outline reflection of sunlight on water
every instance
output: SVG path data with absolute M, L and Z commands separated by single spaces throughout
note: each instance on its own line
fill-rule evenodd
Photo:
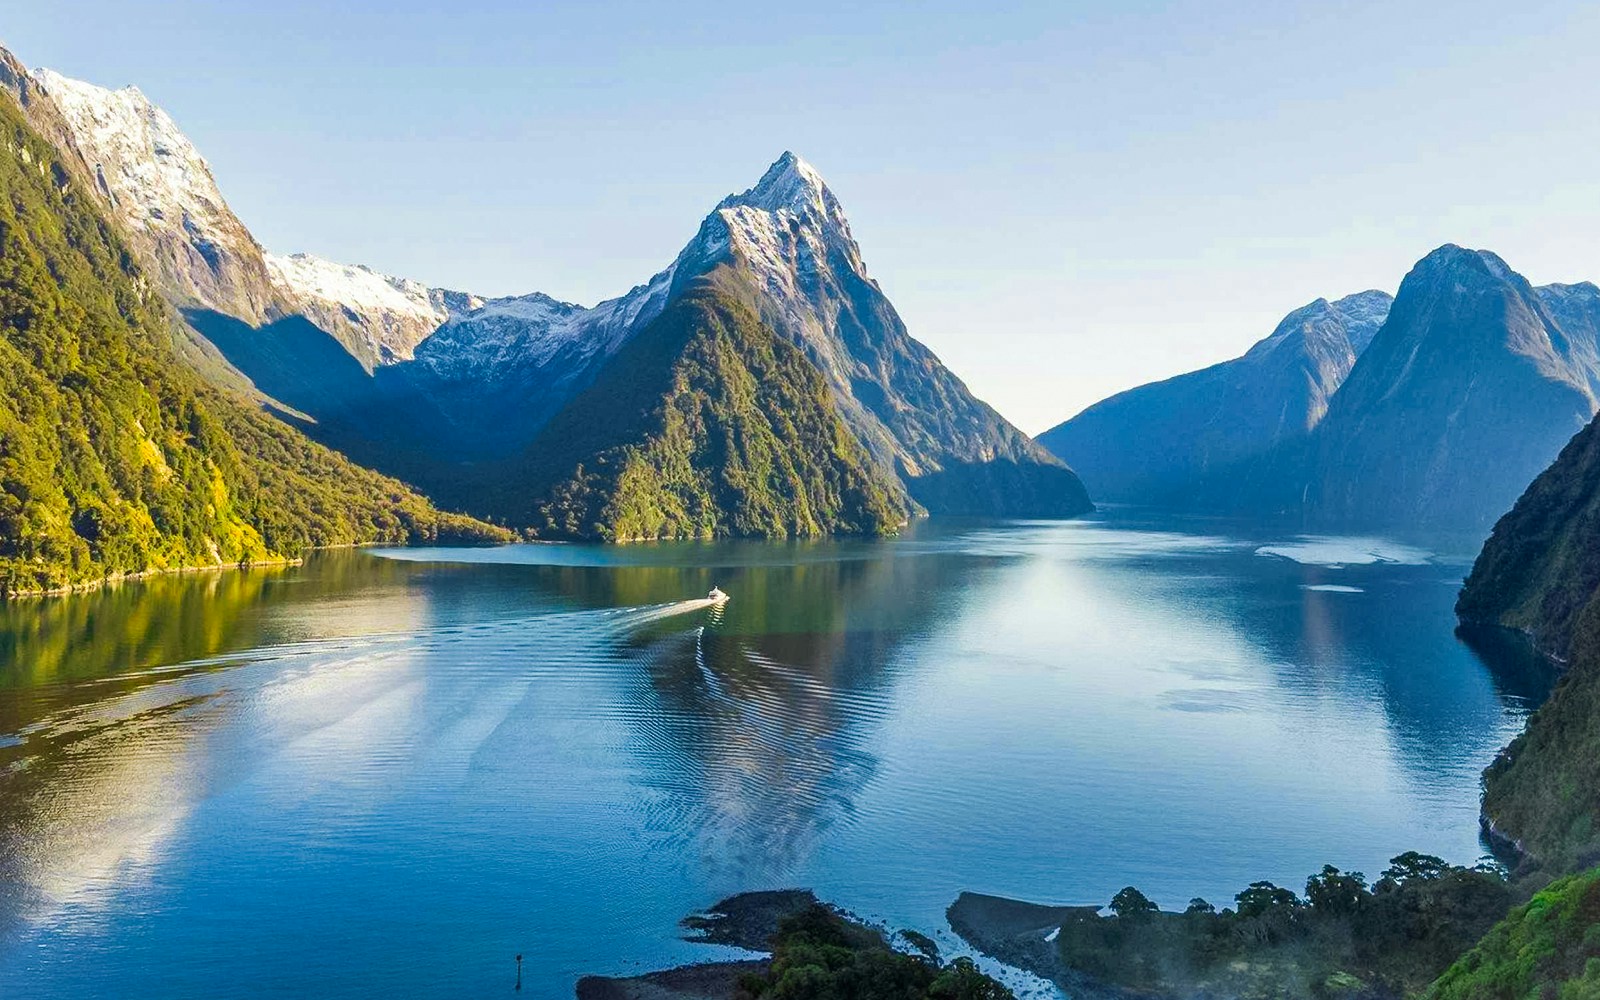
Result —
M 342 810 L 360 810 L 363 796 L 378 796 L 383 790 L 382 772 L 396 764 L 412 748 L 418 728 L 418 714 L 427 689 L 426 665 L 412 649 L 390 649 L 330 660 L 304 661 L 279 673 L 243 698 L 241 722 L 250 729 L 246 737 L 278 747 L 263 777 L 283 806 L 322 795 L 337 786 Z
M 98 731 L 79 728 L 51 738 L 48 758 L 22 757 L 9 779 L 15 783 L 47 785 L 28 803 L 29 809 L 6 817 L 5 825 L 23 888 L 7 888 L 6 895 L 15 894 L 15 916 L 36 920 L 63 917 L 75 924 L 93 920 L 121 889 L 146 882 L 159 867 L 165 845 L 192 809 L 196 795 L 194 743 L 210 720 L 205 697 L 194 697 L 140 710 L 107 713 L 113 721 Z
M 964 534 L 952 542 L 964 552 L 976 555 L 1001 556 L 1034 556 L 1054 554 L 1068 556 L 1075 560 L 1144 558 L 1153 556 L 1199 554 L 1241 548 L 1245 543 L 1226 537 L 1165 531 L 1115 529 L 1096 522 L 1027 523 L 975 530 Z
M 547 613 L 515 620 L 420 629 L 352 638 L 309 640 L 87 680 L 75 687 L 90 700 L 56 709 L 6 736 L 0 781 L 0 933 L 13 921 L 78 924 L 121 894 L 147 884 L 162 862 L 164 845 L 181 831 L 196 799 L 247 779 L 282 811 L 320 802 L 349 820 L 399 789 L 395 777 L 417 767 L 436 775 L 462 774 L 539 678 L 606 662 L 606 637 L 623 637 L 642 627 L 712 606 L 705 599 L 642 607 Z M 453 646 L 467 675 L 430 697 L 428 675 L 450 661 L 440 654 Z M 97 696 L 112 683 L 143 686 Z

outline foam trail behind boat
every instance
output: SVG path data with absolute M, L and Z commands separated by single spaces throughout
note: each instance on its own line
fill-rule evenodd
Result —
M 627 609 L 629 625 L 640 625 L 666 618 L 702 610 L 713 606 L 716 602 L 704 598 L 667 603 L 667 604 Z

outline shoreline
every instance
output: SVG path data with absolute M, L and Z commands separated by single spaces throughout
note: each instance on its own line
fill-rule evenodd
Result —
M 752 953 L 756 957 L 685 964 L 637 975 L 616 977 L 591 975 L 580 978 L 575 987 L 577 1000 L 732 1000 L 740 995 L 741 980 L 748 975 L 765 974 L 770 967 L 772 942 L 784 920 L 820 903 L 814 893 L 807 889 L 754 890 L 723 899 L 706 910 L 685 916 L 679 923 L 684 941 L 736 947 Z
M 253 569 L 278 568 L 303 565 L 304 557 L 284 557 L 244 562 L 168 567 L 110 574 L 104 577 L 56 588 L 45 588 L 9 591 L 0 596 L 0 603 L 16 600 L 25 600 L 88 594 L 126 583 L 143 581 L 158 577 L 211 572 L 218 573 Z M 315 551 L 362 547 L 358 545 L 321 546 Z
M 419 543 L 382 541 L 352 542 L 309 547 L 302 556 L 266 558 L 244 562 L 179 566 L 111 574 L 100 578 L 62 587 L 11 591 L 0 594 L 0 605 L 15 600 L 31 600 L 87 594 L 123 584 L 167 576 L 213 572 L 221 573 L 255 569 L 284 568 L 304 565 L 307 557 L 316 553 L 346 550 L 390 548 L 400 549 L 423 548 L 491 548 L 524 543 L 519 538 L 506 541 L 483 544 L 442 544 L 438 542 Z
M 1137 995 L 1071 969 L 1061 962 L 1052 933 L 1071 920 L 1099 914 L 1101 907 L 1093 905 L 1049 905 L 963 890 L 946 910 L 946 920 L 955 935 L 980 954 L 1051 983 L 1076 1000 L 1118 1000 Z

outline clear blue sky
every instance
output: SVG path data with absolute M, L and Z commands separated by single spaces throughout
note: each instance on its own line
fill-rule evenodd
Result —
M 1415 259 L 1444 241 L 1494 249 L 1536 283 L 1600 277 L 1600 7 L 1579 3 L 1014 3 L 470 3 L 227 3 L 58 0 L 10 5 L 0 37 L 22 60 L 113 87 L 133 82 L 170 111 L 209 159 L 232 206 L 270 249 L 310 251 L 443 285 L 493 294 L 539 290 L 588 303 L 621 292 L 670 260 L 720 196 L 745 187 L 786 147 L 813 161 L 843 201 L 870 267 L 916 334 L 1001 411 L 1035 433 L 1111 392 L 1237 354 L 1302 302 L 1370 287 L 1393 289 Z

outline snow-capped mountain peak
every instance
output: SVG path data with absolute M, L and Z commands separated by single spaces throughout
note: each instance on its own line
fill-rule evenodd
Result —
M 171 116 L 132 85 L 114 91 L 42 68 L 31 73 L 41 92 L 55 105 L 94 176 L 96 186 L 127 234 L 155 260 L 166 283 L 178 301 L 232 314 L 259 323 L 275 307 L 257 242 L 227 206 L 208 164 Z
M 792 152 L 786 151 L 767 170 L 753 187 L 742 193 L 728 196 L 718 205 L 719 209 L 737 206 L 746 206 L 772 212 L 786 209 L 798 215 L 813 212 L 819 217 L 836 216 L 843 219 L 837 203 L 820 175 L 812 165 Z
M 819 230 L 815 235 L 836 237 L 854 253 L 854 241 L 842 206 L 814 167 L 796 154 L 786 151 L 771 165 L 754 186 L 742 193 L 728 196 L 716 207 L 715 214 L 723 216 L 734 228 L 752 227 L 758 230 L 793 230 L 797 222 Z
M 112 90 L 66 77 L 45 67 L 35 71 L 35 77 L 66 118 L 97 171 L 97 179 L 125 222 L 144 229 L 170 228 L 184 225 L 184 218 L 201 227 L 227 208 L 206 161 L 169 115 L 133 86 Z

